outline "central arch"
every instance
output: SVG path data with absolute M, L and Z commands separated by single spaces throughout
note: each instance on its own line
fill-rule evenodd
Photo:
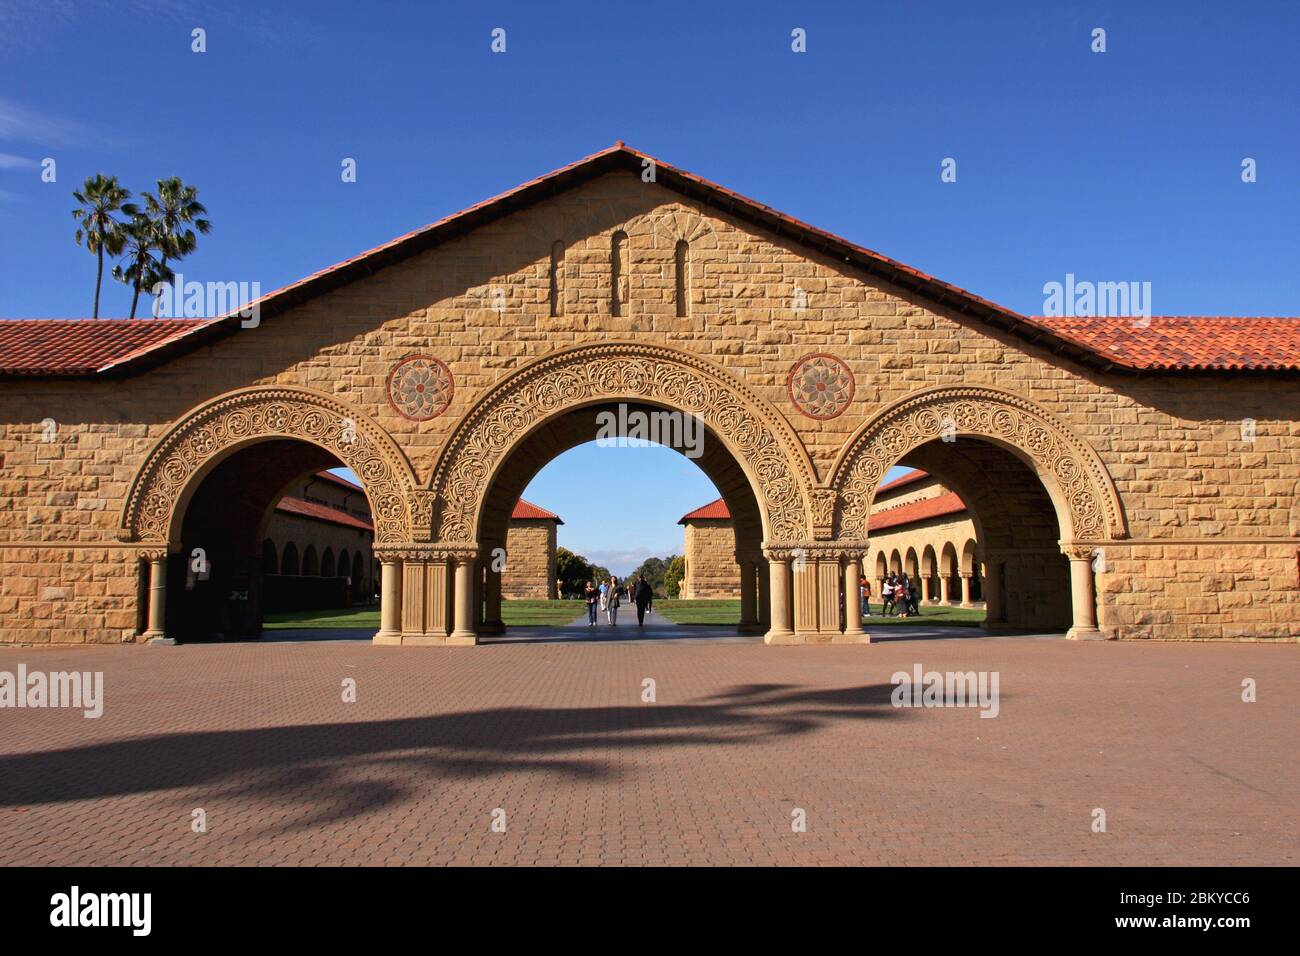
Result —
M 611 342 L 570 347 L 537 361 L 506 378 L 483 397 L 456 428 L 429 480 L 432 506 L 428 536 L 444 543 L 474 545 L 480 540 L 486 497 L 500 466 L 529 433 L 549 420 L 588 405 L 617 402 L 663 407 L 696 416 L 711 435 L 721 441 L 747 475 L 760 508 L 764 538 L 770 541 L 799 541 L 809 534 L 808 500 L 813 481 L 812 464 L 792 428 L 754 392 L 722 370 L 688 353 L 667 347 L 627 342 Z

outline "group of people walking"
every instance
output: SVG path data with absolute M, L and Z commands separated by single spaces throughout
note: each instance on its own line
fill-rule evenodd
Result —
M 593 581 L 589 581 L 583 591 L 587 607 L 589 627 L 597 627 L 597 610 L 604 612 L 609 626 L 616 626 L 618 609 L 624 599 L 636 607 L 638 622 L 638 626 L 643 626 L 646 610 L 652 610 L 653 598 L 653 590 L 642 574 L 636 581 L 630 580 L 621 584 L 616 576 L 611 576 L 607 582 L 603 582 L 597 587 Z
M 890 571 L 882 585 L 882 616 L 886 617 L 891 616 L 906 617 L 920 614 L 920 593 L 916 584 L 910 580 L 905 572 L 897 573 Z M 863 575 L 860 579 L 861 609 L 863 617 L 870 617 L 871 584 Z

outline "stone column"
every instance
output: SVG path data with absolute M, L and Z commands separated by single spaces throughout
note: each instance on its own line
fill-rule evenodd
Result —
M 758 630 L 758 601 L 757 562 L 749 555 L 736 554 L 740 572 L 740 589 L 741 615 L 739 625 L 739 631 L 752 633 Z
M 940 586 L 941 592 L 940 603 L 944 605 L 950 604 L 950 577 L 947 575 L 940 575 Z
M 758 629 L 765 634 L 771 627 L 771 574 L 766 562 L 762 560 L 755 560 L 755 566 L 758 589 Z
M 142 557 L 149 562 L 149 589 L 147 611 L 147 628 L 141 637 L 150 644 L 175 644 L 174 640 L 168 639 L 165 632 L 168 553 L 165 549 L 143 553 Z
M 764 638 L 766 644 L 788 644 L 794 642 L 794 632 L 791 626 L 790 599 L 791 581 L 791 553 L 787 550 L 764 550 L 769 562 L 769 586 L 770 626 Z
M 453 557 L 455 563 L 454 582 L 454 629 L 447 639 L 448 644 L 472 645 L 477 643 L 477 634 L 475 630 L 475 611 L 474 604 L 475 586 L 474 575 L 477 563 L 476 558 L 476 551 L 457 551 Z
M 373 644 L 402 644 L 402 623 L 401 619 L 402 599 L 401 579 L 402 575 L 402 562 L 398 557 L 385 553 L 381 557 L 381 585 L 380 630 L 373 636 Z
M 970 608 L 974 606 L 972 599 L 972 586 L 973 572 L 961 572 L 960 576 L 961 580 L 961 586 L 962 598 L 959 606 L 965 608 Z
M 997 558 L 985 560 L 984 596 L 986 607 L 986 625 L 1004 621 L 1004 611 L 1001 598 L 1002 574 L 1002 567 Z
M 495 634 L 505 633 L 505 626 L 501 616 L 502 602 L 502 575 L 500 571 L 494 570 L 489 562 L 486 569 L 485 592 L 485 612 L 484 633 Z
M 1069 559 L 1072 592 L 1073 625 L 1067 633 L 1066 638 L 1076 640 L 1097 640 L 1105 638 L 1097 627 L 1095 589 L 1092 568 L 1092 561 L 1095 550 L 1092 546 L 1065 546 L 1061 549 Z
M 870 643 L 870 637 L 862 628 L 860 579 L 862 575 L 863 552 L 847 551 L 844 570 L 845 628 L 839 640 L 844 643 Z

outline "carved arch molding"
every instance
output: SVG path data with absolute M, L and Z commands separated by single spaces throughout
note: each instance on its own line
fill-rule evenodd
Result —
M 1096 452 L 1054 416 L 1027 399 L 997 389 L 969 386 L 924 390 L 885 409 L 860 429 L 836 463 L 831 484 L 838 494 L 838 534 L 845 538 L 867 538 L 867 520 L 877 487 L 887 470 L 913 449 L 949 434 L 987 439 L 1018 449 L 1055 485 L 1063 540 L 1095 541 L 1127 538 L 1125 515 L 1110 475 Z
M 644 402 L 695 415 L 716 436 L 725 443 L 751 477 L 765 522 L 765 535 L 776 540 L 800 540 L 809 534 L 805 496 L 813 483 L 811 465 L 791 427 L 742 384 L 694 356 L 670 348 L 629 343 L 605 343 L 572 348 L 533 363 L 492 389 L 456 428 L 431 477 L 430 488 L 436 507 L 430 517 L 432 538 L 445 542 L 475 542 L 484 499 L 501 463 L 532 427 L 557 414 L 600 401 Z
M 178 525 L 177 505 L 200 471 L 227 450 L 262 439 L 288 438 L 311 442 L 333 453 L 362 480 L 371 505 L 377 543 L 403 542 L 410 539 L 408 504 L 414 483 L 408 463 L 396 443 L 374 421 L 326 395 L 299 388 L 256 387 L 221 397 L 188 413 L 163 436 L 148 455 L 133 484 L 122 515 L 121 537 L 128 541 L 167 542 Z

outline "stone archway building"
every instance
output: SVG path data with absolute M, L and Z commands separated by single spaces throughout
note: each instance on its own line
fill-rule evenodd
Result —
M 531 476 L 557 453 L 594 437 L 600 412 L 685 413 L 703 429 L 697 462 L 716 484 L 735 520 L 744 627 L 763 626 L 770 642 L 865 641 L 855 602 L 843 600 L 868 545 L 866 518 L 880 480 L 894 464 L 922 468 L 962 495 L 979 530 L 990 575 L 1028 583 L 1043 600 L 1007 608 L 1009 624 L 1068 626 L 1073 637 L 1294 639 L 1299 612 L 1300 338 L 1293 320 L 1068 320 L 1025 317 L 619 145 L 263 297 L 255 320 L 0 321 L 0 580 L 0 639 L 11 642 L 131 641 L 175 632 L 184 566 L 200 550 L 234 592 L 259 573 L 261 540 L 249 544 L 271 496 L 306 473 L 343 465 L 354 470 L 369 496 L 382 575 L 381 643 L 471 643 L 495 622 L 501 581 L 483 567 L 506 538 L 511 508 Z

